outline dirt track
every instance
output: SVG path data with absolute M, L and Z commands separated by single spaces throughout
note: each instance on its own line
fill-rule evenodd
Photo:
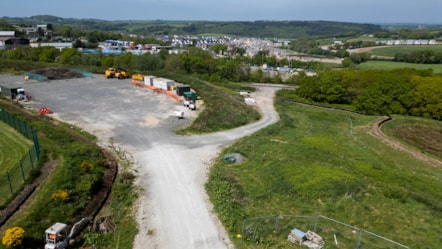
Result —
M 370 129 L 369 134 L 374 136 L 378 138 L 385 143 L 394 148 L 405 152 L 411 155 L 417 159 L 423 161 L 427 162 L 436 167 L 440 167 L 442 166 L 442 162 L 434 158 L 428 156 L 409 147 L 386 136 L 381 130 L 381 128 L 383 124 L 392 119 L 389 117 L 385 117 L 381 119 L 372 124 Z

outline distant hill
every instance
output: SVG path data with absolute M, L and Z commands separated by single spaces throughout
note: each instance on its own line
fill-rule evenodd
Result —
M 105 31 L 125 32 L 148 35 L 172 35 L 176 34 L 181 35 L 210 35 L 208 34 L 251 37 L 282 38 L 291 39 L 305 37 L 315 37 L 346 36 L 364 33 L 371 33 L 383 31 L 382 25 L 341 22 L 323 21 L 252 21 L 248 22 L 244 21 L 194 21 L 138 20 L 112 21 L 93 19 L 84 19 L 64 18 L 47 15 L 39 15 L 28 17 L 3 17 L 3 19 L 12 24 L 19 24 L 28 26 L 33 25 L 51 23 L 54 27 L 66 25 L 86 31 L 98 30 Z

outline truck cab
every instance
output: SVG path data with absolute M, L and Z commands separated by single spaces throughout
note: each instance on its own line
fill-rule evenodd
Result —
M 44 249 L 62 249 L 67 247 L 68 243 L 67 232 L 66 228 L 67 226 L 66 224 L 57 222 L 45 231 L 46 237 L 46 243 Z

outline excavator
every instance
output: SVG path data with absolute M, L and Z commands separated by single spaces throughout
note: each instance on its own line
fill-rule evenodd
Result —
M 69 244 L 69 240 L 73 238 L 74 234 L 78 232 L 78 227 L 90 222 L 91 218 L 87 217 L 88 218 L 82 218 L 81 220 L 74 224 L 68 235 L 67 229 L 67 225 L 63 223 L 59 222 L 57 222 L 47 229 L 46 229 L 45 233 L 46 241 L 44 249 L 66 249 Z

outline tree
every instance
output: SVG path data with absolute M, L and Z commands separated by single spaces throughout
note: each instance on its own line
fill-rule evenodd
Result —
M 176 54 L 172 54 L 167 57 L 165 61 L 165 68 L 167 71 L 174 72 L 180 72 L 184 71 L 184 62 L 180 55 Z
M 365 89 L 357 98 L 354 103 L 357 109 L 358 110 L 366 112 L 368 114 L 406 114 L 412 105 L 412 85 L 409 80 L 407 75 L 401 76 L 391 72 L 385 72 L 378 75 L 376 81 Z
M 411 81 L 414 86 L 414 90 L 412 96 L 414 103 L 410 114 L 438 120 L 442 120 L 442 84 L 440 84 L 442 77 L 428 77 L 414 76 Z
M 73 48 L 64 48 L 61 52 L 59 59 L 59 63 L 69 65 L 74 65 L 71 60 L 73 56 L 78 54 L 80 53 L 77 49 Z
M 42 62 L 46 62 L 51 63 L 55 62 L 56 56 L 57 58 L 60 54 L 60 52 L 57 48 L 49 46 L 47 47 L 42 47 L 39 54 L 39 61 Z
M 227 45 L 223 44 L 215 43 L 217 44 L 213 44 L 210 48 L 215 54 L 224 54 L 227 50 Z

